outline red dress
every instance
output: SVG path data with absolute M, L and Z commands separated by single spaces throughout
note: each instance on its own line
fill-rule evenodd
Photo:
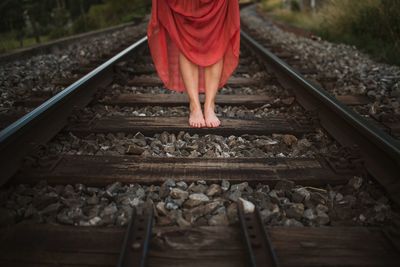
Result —
M 199 65 L 199 93 L 205 93 L 204 67 L 214 64 L 223 58 L 223 66 L 222 73 L 218 88 L 222 88 L 225 84 L 230 76 L 238 65 L 240 45 L 240 13 L 238 0 L 152 0 L 152 5 L 151 18 L 147 28 L 147 34 L 149 47 L 152 58 L 159 77 L 163 82 L 165 87 L 172 90 L 180 92 L 186 91 L 180 72 L 179 65 L 179 51 L 183 53 L 189 60 Z

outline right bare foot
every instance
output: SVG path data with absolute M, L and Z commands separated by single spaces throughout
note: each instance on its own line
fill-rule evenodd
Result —
M 201 106 L 197 107 L 190 107 L 189 125 L 192 127 L 201 128 L 201 127 L 205 127 L 206 124 L 205 121 L 201 107 Z

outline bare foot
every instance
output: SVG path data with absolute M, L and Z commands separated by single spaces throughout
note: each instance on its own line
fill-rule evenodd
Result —
M 210 107 L 206 107 L 205 105 L 204 110 L 204 114 L 205 122 L 207 127 L 218 127 L 221 123 L 217 116 L 216 115 L 214 111 L 214 106 Z
M 192 108 L 192 105 L 190 105 L 190 109 L 189 124 L 192 127 L 200 128 L 205 126 L 206 125 L 201 107 L 196 107 Z

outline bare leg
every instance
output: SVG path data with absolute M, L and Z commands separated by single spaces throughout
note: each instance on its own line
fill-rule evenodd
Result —
M 205 82 L 206 86 L 205 93 L 204 114 L 207 127 L 217 127 L 220 125 L 220 121 L 217 117 L 214 110 L 215 108 L 215 102 L 216 94 L 218 90 L 218 87 L 221 76 L 223 64 L 223 58 L 221 60 L 214 64 L 205 68 Z
M 185 86 L 189 99 L 190 103 L 190 107 L 189 125 L 193 127 L 205 127 L 205 121 L 203 115 L 199 98 L 198 86 L 199 80 L 198 73 L 199 75 L 198 66 L 189 60 L 188 60 L 181 52 L 179 58 L 180 69 Z

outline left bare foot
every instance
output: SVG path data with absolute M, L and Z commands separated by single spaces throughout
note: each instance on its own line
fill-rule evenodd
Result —
M 214 106 L 210 107 L 206 106 L 204 108 L 204 114 L 205 122 L 207 127 L 218 127 L 221 123 L 217 116 L 216 115 L 214 111 Z

